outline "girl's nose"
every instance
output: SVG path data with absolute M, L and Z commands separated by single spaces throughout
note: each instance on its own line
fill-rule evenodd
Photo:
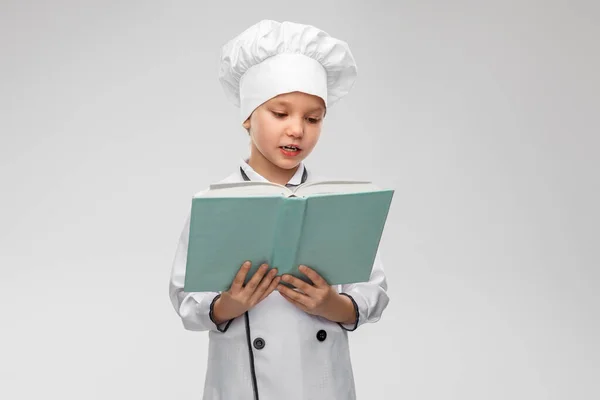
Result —
M 303 122 L 302 120 L 295 119 L 291 119 L 287 130 L 287 135 L 290 136 L 300 138 L 303 136 L 303 131 L 304 127 Z

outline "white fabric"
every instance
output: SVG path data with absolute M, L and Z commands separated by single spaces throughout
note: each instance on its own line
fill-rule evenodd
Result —
M 300 91 L 322 97 L 328 108 L 349 93 L 354 84 L 357 74 L 357 66 L 347 43 L 331 36 L 326 32 L 313 26 L 286 21 L 261 20 L 222 46 L 219 74 L 219 80 L 227 97 L 235 106 L 240 107 L 240 117 L 242 122 L 248 118 L 255 108 L 277 95 L 294 91 Z
M 249 68 L 240 81 L 240 98 L 242 123 L 259 106 L 266 101 L 282 93 L 299 91 L 320 97 L 324 100 L 327 108 L 327 76 L 326 72 L 320 63 L 312 58 L 297 53 L 282 53 L 269 58 L 264 61 Z
M 257 181 L 268 182 L 268 180 L 261 175 L 256 172 L 248 163 L 246 159 L 240 159 L 240 166 L 244 171 L 248 177 L 252 181 Z M 300 185 L 305 168 L 304 163 L 301 162 L 295 173 L 292 177 L 288 182 L 288 184 L 296 185 Z
M 245 321 L 244 315 L 233 320 L 224 332 L 227 323 L 220 325 L 221 332 L 209 317 L 210 305 L 218 292 L 205 292 L 187 293 L 183 291 L 189 232 L 189 212 L 180 237 L 172 267 L 169 289 L 171 302 L 186 329 L 192 331 L 209 331 L 208 362 L 203 395 L 203 400 L 254 400 L 250 354 L 252 350 L 259 399 L 314 400 L 356 400 L 354 379 L 348 341 L 348 331 L 356 327 L 338 324 L 306 313 L 291 304 L 275 291 L 249 311 L 250 338 L 251 344 L 257 338 L 262 338 L 266 345 L 259 350 L 247 344 Z M 378 321 L 388 304 L 387 283 L 380 255 L 377 253 L 370 280 L 364 283 L 335 286 L 338 291 L 351 295 L 358 305 L 359 313 L 358 327 L 364 324 Z M 221 182 L 235 182 L 243 180 L 238 167 L 235 171 Z M 309 169 L 307 182 L 324 179 L 316 175 Z M 259 179 L 260 175 L 246 165 L 251 180 Z M 324 341 L 317 340 L 317 332 L 323 330 L 328 334 Z M 295 179 L 299 182 L 299 177 L 295 175 L 290 182 Z M 244 160 L 239 164 L 244 167 Z

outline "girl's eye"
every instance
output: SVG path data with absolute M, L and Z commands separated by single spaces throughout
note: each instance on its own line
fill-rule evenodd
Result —
M 308 118 L 308 119 L 311 124 L 315 124 L 319 122 L 321 120 L 313 118 Z
M 281 118 L 285 117 L 286 115 L 287 114 L 281 113 L 277 113 L 279 112 L 272 111 L 272 112 L 276 117 Z

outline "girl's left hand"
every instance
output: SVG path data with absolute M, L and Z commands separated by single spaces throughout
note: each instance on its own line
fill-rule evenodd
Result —
M 346 322 L 354 320 L 354 309 L 352 304 L 346 296 L 342 296 L 323 278 L 315 271 L 308 267 L 301 265 L 298 269 L 314 283 L 312 285 L 291 275 L 285 274 L 281 277 L 282 281 L 288 283 L 301 290 L 301 292 L 292 289 L 281 284 L 276 287 L 281 295 L 293 304 L 309 314 L 320 316 L 335 322 Z

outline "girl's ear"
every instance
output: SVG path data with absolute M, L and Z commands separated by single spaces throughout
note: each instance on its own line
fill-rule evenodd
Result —
M 250 118 L 249 118 L 245 120 L 242 125 L 243 125 L 243 126 L 249 134 L 250 126 Z

